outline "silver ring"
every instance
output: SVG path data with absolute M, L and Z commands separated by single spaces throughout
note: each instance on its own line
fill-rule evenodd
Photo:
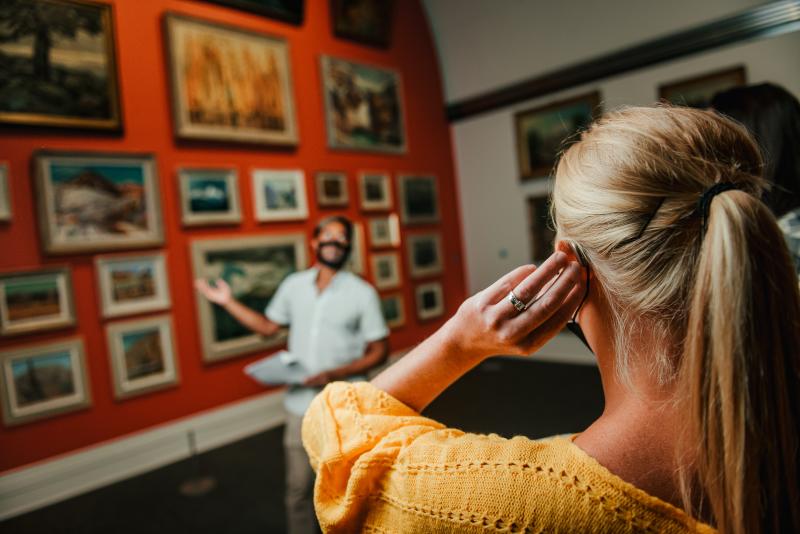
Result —
M 516 296 L 513 291 L 509 291 L 508 299 L 518 312 L 523 312 L 527 309 L 527 305 Z

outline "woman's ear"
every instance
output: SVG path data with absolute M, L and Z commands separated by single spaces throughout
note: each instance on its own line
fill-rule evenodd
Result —
M 555 250 L 566 254 L 569 261 L 581 262 L 577 255 L 574 249 L 568 241 L 562 240 L 558 240 L 555 245 Z

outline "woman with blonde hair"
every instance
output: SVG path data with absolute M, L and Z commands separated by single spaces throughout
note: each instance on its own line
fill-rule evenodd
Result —
M 625 109 L 604 115 L 564 153 L 557 167 L 553 197 L 558 251 L 541 266 L 522 266 L 464 302 L 447 324 L 370 383 L 329 385 L 314 401 L 303 423 L 304 443 L 318 475 L 315 490 L 317 514 L 326 532 L 696 532 L 751 533 L 800 531 L 800 490 L 798 486 L 798 426 L 800 419 L 800 295 L 786 247 L 771 211 L 761 202 L 762 162 L 757 146 L 741 126 L 710 111 L 659 107 Z M 601 416 L 579 435 L 538 440 L 464 434 L 418 414 L 441 392 L 474 366 L 494 354 L 532 354 L 569 323 L 596 355 L 604 389 L 605 408 Z

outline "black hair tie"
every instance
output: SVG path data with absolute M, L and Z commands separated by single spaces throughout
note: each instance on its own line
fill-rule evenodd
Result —
M 698 202 L 697 211 L 701 216 L 703 235 L 706 233 L 710 207 L 712 201 L 715 196 L 723 192 L 731 190 L 742 190 L 741 186 L 737 184 L 720 182 L 715 184 L 706 190 L 701 196 Z

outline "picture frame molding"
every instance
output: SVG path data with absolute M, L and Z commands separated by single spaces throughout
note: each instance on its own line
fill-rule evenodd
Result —
M 398 201 L 400 204 L 400 212 L 402 223 L 409 226 L 414 225 L 435 224 L 441 222 L 441 197 L 438 176 L 432 173 L 419 173 L 415 174 L 409 173 L 399 173 L 397 177 Z M 433 184 L 435 214 L 428 216 L 416 216 L 409 213 L 406 201 L 407 186 L 407 182 L 413 179 L 421 179 L 419 178 L 430 179 Z
M 406 241 L 409 269 L 409 274 L 412 279 L 420 279 L 442 274 L 444 270 L 443 246 L 441 233 L 437 232 L 428 232 L 424 233 L 407 234 Z M 434 266 L 426 267 L 421 267 L 416 264 L 414 254 L 414 246 L 416 242 L 433 240 L 437 256 L 437 261 Z
M 437 281 L 417 285 L 415 288 L 415 295 L 417 316 L 420 321 L 425 321 L 437 318 L 444 315 L 445 310 L 442 283 Z M 437 295 L 437 306 L 430 310 L 425 310 L 423 306 L 423 294 L 429 290 L 433 290 Z
M 367 222 L 369 237 L 370 247 L 374 249 L 393 248 L 399 247 L 401 242 L 401 234 L 399 218 L 396 214 L 392 213 L 385 216 L 377 216 L 369 218 Z M 389 238 L 385 240 L 376 239 L 374 226 L 384 221 L 388 224 Z
M 401 287 L 403 279 L 400 260 L 399 253 L 394 250 L 389 252 L 379 252 L 371 254 L 370 259 L 371 268 L 375 287 L 379 290 L 397 289 Z M 385 279 L 379 276 L 379 270 L 378 266 L 380 261 L 388 259 L 393 265 L 393 277 Z
M 317 202 L 318 206 L 324 208 L 345 208 L 349 206 L 349 186 L 346 172 L 342 171 L 318 171 L 314 173 Z M 332 199 L 324 195 L 324 179 L 335 177 L 342 185 L 342 194 L 339 199 Z
M 7 161 L 0 161 L 0 224 L 9 223 L 13 220 L 13 204 L 11 196 L 12 192 L 11 185 L 9 165 Z
M 181 209 L 181 224 L 187 227 L 229 225 L 236 225 L 241 223 L 243 219 L 240 198 L 239 178 L 238 171 L 235 167 L 203 167 L 183 166 L 178 168 L 177 175 L 179 186 L 179 197 Z M 230 202 L 230 208 L 227 213 L 197 214 L 191 211 L 190 182 L 193 177 L 189 174 L 200 172 L 226 172 L 225 178 Z
M 360 171 L 358 174 L 359 198 L 359 206 L 362 211 L 389 211 L 393 209 L 393 199 L 391 183 L 391 174 L 383 171 Z M 368 200 L 366 191 L 367 179 L 373 177 L 381 177 L 381 187 L 383 191 L 383 199 L 379 201 Z
M 405 325 L 406 323 L 405 300 L 402 292 L 396 292 L 391 294 L 381 295 L 381 301 L 390 299 L 394 299 L 398 301 L 399 318 L 395 320 L 389 320 L 384 317 L 387 325 L 390 329 L 396 329 Z
M 53 330 L 57 330 L 75 327 L 77 324 L 71 268 L 64 264 L 63 266 L 52 266 L 31 269 L 0 272 L 0 338 L 21 335 L 37 333 Z M 7 304 L 5 297 L 5 286 L 6 280 L 31 276 L 45 276 L 49 274 L 63 276 L 56 281 L 59 288 L 59 302 L 62 319 L 52 319 L 36 322 L 23 321 L 23 325 L 9 328 L 7 319 L 8 315 Z
M 305 175 L 304 171 L 299 169 L 273 169 L 255 168 L 250 171 L 253 190 L 254 214 L 255 220 L 259 222 L 308 220 L 309 214 Z M 270 210 L 267 205 L 266 193 L 264 189 L 265 182 L 272 178 L 291 178 L 295 182 L 298 206 L 292 209 Z
M 150 253 L 140 253 L 106 254 L 97 256 L 94 261 L 98 292 L 98 298 L 102 316 L 106 319 L 163 310 L 171 307 L 171 296 L 167 265 L 167 251 L 157 251 Z M 112 288 L 108 276 L 111 272 L 106 270 L 108 266 L 125 261 L 147 260 L 153 259 L 155 281 L 156 287 L 156 295 L 146 301 L 132 304 L 113 305 L 111 295 Z

